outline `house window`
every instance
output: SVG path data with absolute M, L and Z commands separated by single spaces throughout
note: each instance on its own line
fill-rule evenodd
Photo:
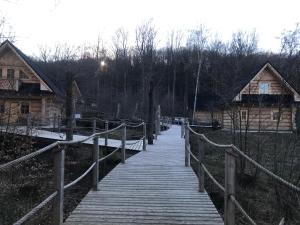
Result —
M 5 111 L 5 105 L 4 104 L 0 104 L 0 113 L 4 113 Z
M 29 79 L 29 78 L 21 69 L 19 72 L 19 78 L 22 79 Z
M 14 79 L 14 73 L 15 73 L 14 69 L 7 69 L 7 79 Z
M 259 83 L 259 94 L 269 94 L 269 83 L 264 83 L 266 82 L 263 83 Z
M 272 111 L 272 119 L 273 121 L 277 121 L 280 120 L 280 115 L 279 111 Z
M 28 114 L 29 112 L 29 103 L 21 103 L 21 113 L 24 114 Z
M 241 119 L 242 121 L 246 121 L 248 117 L 248 111 L 246 110 L 241 110 L 240 115 L 241 115 Z
M 0 79 L 2 79 L 2 68 L 0 68 Z

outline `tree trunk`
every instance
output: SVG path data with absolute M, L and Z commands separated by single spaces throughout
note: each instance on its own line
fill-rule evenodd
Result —
M 148 117 L 148 133 L 147 131 L 148 137 L 148 144 L 153 144 L 153 122 L 154 106 L 154 102 L 153 95 L 154 87 L 152 79 L 150 82 L 149 93 L 149 100 Z
M 73 87 L 74 75 L 71 73 L 67 73 L 67 79 L 66 98 L 66 122 L 67 126 L 66 133 L 66 140 L 73 140 L 73 130 L 74 112 L 74 107 L 73 103 L 74 99 L 73 92 Z

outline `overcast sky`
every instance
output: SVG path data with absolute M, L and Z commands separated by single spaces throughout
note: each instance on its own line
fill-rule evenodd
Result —
M 159 38 L 161 45 L 166 42 L 167 32 L 173 29 L 181 29 L 186 31 L 195 27 L 200 24 L 205 24 L 210 30 L 210 34 L 218 33 L 218 37 L 225 41 L 230 40 L 232 32 L 239 30 L 250 31 L 255 29 L 259 37 L 259 47 L 266 50 L 278 51 L 280 42 L 277 38 L 284 29 L 293 29 L 296 23 L 300 21 L 300 0 L 294 0 L 174 0 L 0 0 L 0 17 L 4 16 L 12 27 L 17 37 L 16 45 L 29 55 L 38 54 L 38 46 L 43 45 L 54 46 L 57 42 L 73 45 L 95 43 L 99 34 L 108 42 L 111 36 L 118 27 L 125 27 L 131 34 L 132 39 L 134 35 L 134 28 L 143 21 L 152 18 L 159 32 Z

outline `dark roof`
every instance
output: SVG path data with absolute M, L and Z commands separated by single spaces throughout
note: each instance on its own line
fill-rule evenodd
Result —
M 226 71 L 224 71 L 222 75 L 223 79 L 219 83 L 218 89 L 209 87 L 206 82 L 202 82 L 203 86 L 199 90 L 197 101 L 197 110 L 203 110 L 216 109 L 221 108 L 231 103 L 235 96 L 237 96 L 240 92 L 254 77 L 266 64 L 270 64 L 296 92 L 300 92 L 295 86 L 295 84 L 288 79 L 285 74 L 280 72 L 280 71 L 274 64 L 276 65 L 276 61 L 273 62 L 264 60 L 252 61 L 248 63 L 243 63 L 243 67 L 242 65 L 237 72 L 236 67 L 232 66 L 232 62 L 229 62 L 226 66 Z M 272 104 L 279 101 L 273 97 L 264 97 L 265 103 L 270 102 L 268 103 Z M 188 97 L 188 102 L 190 107 L 193 107 L 194 95 L 195 94 L 191 93 Z M 244 102 L 251 101 L 252 103 L 257 102 L 258 98 L 254 96 L 251 98 L 246 100 L 244 96 Z M 286 103 L 290 101 L 290 97 L 285 97 L 284 100 Z
M 26 55 L 19 49 L 9 41 L 7 40 L 0 45 L 0 48 L 6 44 L 7 44 L 14 49 L 17 53 L 31 68 L 49 87 L 55 94 L 61 97 L 63 97 L 65 94 L 62 88 L 57 84 L 52 81 L 49 76 L 46 75 L 40 68 L 37 64 L 36 64 Z

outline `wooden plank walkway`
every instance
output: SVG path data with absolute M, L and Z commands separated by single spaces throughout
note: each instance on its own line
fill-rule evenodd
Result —
M 197 178 L 191 168 L 184 166 L 184 139 L 180 138 L 180 126 L 172 126 L 172 128 L 160 135 L 154 145 L 147 145 L 147 152 L 141 152 L 128 159 L 125 164 L 120 164 L 107 175 L 100 183 L 100 191 L 90 191 L 67 219 L 65 225 L 78 224 L 84 225 L 89 224 L 101 224 L 105 225 L 120 224 L 163 224 L 167 225 L 184 224 L 213 225 L 219 225 L 224 224 L 221 218 L 210 199 L 207 193 L 198 193 L 198 187 Z

